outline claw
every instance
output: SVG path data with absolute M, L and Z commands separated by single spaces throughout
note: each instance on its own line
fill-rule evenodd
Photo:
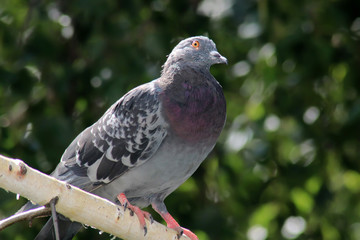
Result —
M 138 219 L 141 227 L 142 228 L 144 229 L 144 237 L 147 233 L 147 229 L 145 221 L 145 218 L 149 220 L 151 224 L 152 222 L 153 224 L 153 219 L 150 213 L 143 211 L 138 207 L 136 206 L 134 206 L 129 202 L 124 193 L 120 193 L 117 197 L 120 203 L 120 204 L 124 206 L 124 212 L 126 208 L 128 208 L 130 212 L 130 214 L 132 217 L 135 213 Z
M 165 221 L 167 223 L 167 227 L 174 229 L 178 234 L 177 236 L 179 240 L 181 236 L 182 235 L 184 234 L 192 240 L 198 240 L 198 238 L 194 233 L 187 229 L 180 226 L 176 221 L 168 212 L 166 209 L 165 205 L 159 205 L 158 206 L 156 202 L 151 204 L 153 205 L 152 206 L 155 211 L 158 212 Z M 159 206 L 160 206 L 162 210 L 159 209 Z M 162 204 L 164 203 L 159 203 Z
M 131 209 L 129 209 L 130 213 L 130 216 L 134 216 L 134 211 Z
M 127 201 L 123 204 L 124 208 L 124 212 L 125 212 L 128 204 L 128 201 Z
M 171 228 L 175 230 L 177 233 L 178 231 L 177 238 L 178 239 L 180 239 L 182 235 L 185 235 L 192 240 L 199 240 L 197 236 L 194 233 L 187 229 L 179 226 L 180 227 L 170 227 Z M 169 224 L 168 226 L 169 228 Z
M 189 230 L 185 228 L 182 228 L 183 232 L 183 234 L 190 238 L 192 240 L 198 240 L 198 238 L 194 233 Z
M 174 229 L 174 230 L 178 232 L 177 237 L 177 239 L 180 239 L 183 234 L 183 231 L 180 226 L 179 229 L 172 228 Z
M 149 221 L 150 221 L 151 225 L 154 221 L 154 220 L 151 214 L 145 211 L 142 211 L 144 215 L 145 218 Z

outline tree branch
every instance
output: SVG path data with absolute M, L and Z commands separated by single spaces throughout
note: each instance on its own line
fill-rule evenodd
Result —
M 0 221 L 0 231 L 10 226 L 15 223 L 25 220 L 31 220 L 36 217 L 43 217 L 50 216 L 51 210 L 49 207 L 45 206 L 42 206 L 37 208 L 29 210 L 24 212 L 18 213 Z
M 146 220 L 146 224 L 148 229 L 146 236 L 144 236 L 144 230 L 141 228 L 137 218 L 130 215 L 130 211 L 126 211 L 108 200 L 104 199 L 63 182 L 29 167 L 23 161 L 9 158 L 0 155 L 0 187 L 12 192 L 19 194 L 40 205 L 44 205 L 50 202 L 53 198 L 58 197 L 58 201 L 56 205 L 56 211 L 73 221 L 79 222 L 96 228 L 120 238 L 131 240 L 142 239 L 150 240 L 173 239 L 177 239 L 177 233 L 176 231 L 156 222 L 151 223 Z M 181 239 L 185 240 L 190 239 L 182 234 Z

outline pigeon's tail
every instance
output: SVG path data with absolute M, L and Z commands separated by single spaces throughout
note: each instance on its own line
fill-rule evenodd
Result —
M 75 235 L 82 227 L 82 224 L 81 224 L 77 222 L 73 222 L 63 216 L 59 214 L 57 214 L 58 218 L 58 223 L 59 235 L 61 240 L 71 240 Z M 35 240 L 54 240 L 56 239 L 54 226 L 53 219 L 54 218 L 50 217 L 46 224 L 43 227 L 35 238 Z M 23 206 L 23 207 L 19 209 L 18 213 L 24 212 L 41 206 L 34 204 L 29 201 Z
M 75 235 L 81 228 L 82 226 L 80 223 L 76 222 L 72 222 L 69 220 L 60 215 L 58 217 L 58 222 L 59 236 L 61 240 L 71 240 Z M 36 237 L 35 236 L 35 240 L 54 240 L 56 239 L 53 218 L 51 217 L 43 227 Z

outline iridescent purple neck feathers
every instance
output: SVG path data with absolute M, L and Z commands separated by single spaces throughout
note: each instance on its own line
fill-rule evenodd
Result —
M 161 76 L 157 81 L 159 86 L 162 90 L 160 96 L 163 108 L 164 117 L 168 120 L 171 132 L 176 136 L 184 140 L 192 142 L 200 142 L 209 141 L 215 143 L 224 125 L 226 114 L 226 105 L 224 96 L 220 85 L 210 73 L 210 67 L 215 64 L 223 63 L 227 63 L 227 59 L 219 54 L 213 41 L 206 37 L 193 37 L 181 41 L 172 51 L 164 65 Z
M 182 73 L 176 74 L 173 78 L 171 84 L 167 78 L 162 86 L 163 91 L 160 97 L 163 104 L 163 112 L 169 123 L 174 134 L 184 140 L 192 142 L 215 141 L 218 137 L 224 125 L 226 116 L 226 104 L 222 89 L 218 82 L 214 79 L 210 73 L 206 74 L 202 72 L 191 69 L 185 69 Z

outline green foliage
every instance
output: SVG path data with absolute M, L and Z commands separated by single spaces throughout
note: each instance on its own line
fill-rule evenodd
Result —
M 214 66 L 211 71 L 223 86 L 228 105 L 227 125 L 214 151 L 193 176 L 166 200 L 168 209 L 183 226 L 192 229 L 202 239 L 334 239 L 360 239 L 360 143 L 359 139 L 360 103 L 359 97 L 360 83 L 360 31 L 359 2 L 347 0 L 317 1 L 294 1 L 286 0 L 266 1 L 214 0 L 194 1 L 144 0 L 126 1 L 104 0 L 46 1 L 3 0 L 0 6 L 0 153 L 25 160 L 28 164 L 42 171 L 50 173 L 58 162 L 65 148 L 78 133 L 98 119 L 111 104 L 132 88 L 158 77 L 167 55 L 180 39 L 190 36 L 206 34 L 216 42 L 218 49 L 229 61 L 229 66 Z M 43 224 L 44 220 L 34 220 L 32 229 L 25 223 L 13 226 L 0 233 L 0 239 L 32 239 Z M 24 203 L 24 198 L 16 202 L 14 194 L 0 190 L 0 218 L 11 215 Z M 80 233 L 75 239 L 110 239 L 107 234 L 99 235 L 97 230 L 89 229 Z

